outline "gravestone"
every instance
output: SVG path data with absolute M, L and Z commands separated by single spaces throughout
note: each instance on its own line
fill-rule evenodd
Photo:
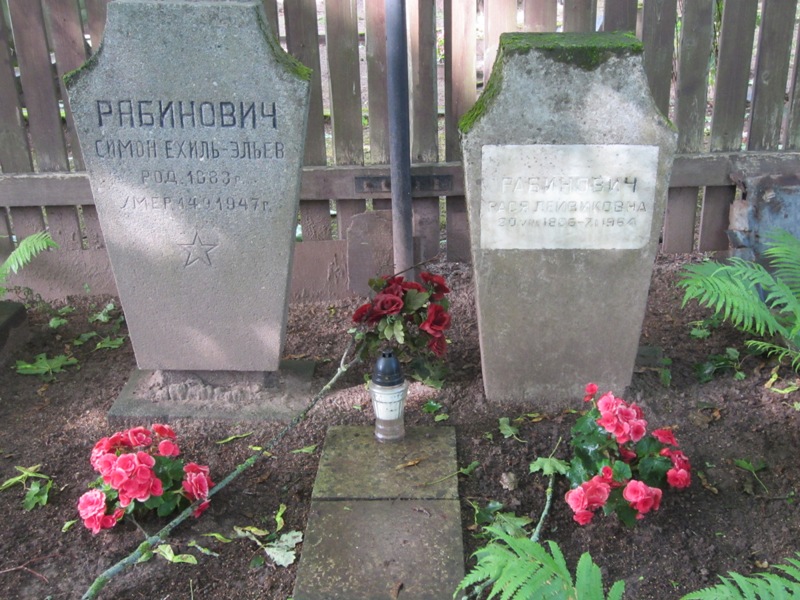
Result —
M 271 33 L 259 1 L 192 1 L 116 0 L 109 4 L 104 43 L 84 67 L 66 77 L 69 97 L 105 239 L 139 369 L 160 370 L 277 372 L 286 329 L 287 294 L 292 263 L 309 92 L 309 71 L 283 52 Z
M 641 60 L 642 44 L 630 34 L 503 34 L 492 77 L 477 104 L 460 122 L 485 393 L 490 400 L 534 403 L 543 409 L 558 410 L 582 395 L 586 382 L 621 394 L 631 381 L 653 264 L 661 232 L 676 135 L 652 101 Z

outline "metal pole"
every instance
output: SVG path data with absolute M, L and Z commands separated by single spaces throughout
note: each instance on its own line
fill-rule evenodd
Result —
M 386 34 L 390 144 L 391 182 L 393 218 L 393 245 L 395 272 L 403 272 L 414 266 L 413 248 L 413 231 L 410 166 L 408 59 L 406 24 L 406 0 L 385 0 L 386 14 Z M 409 273 L 408 278 L 413 280 L 415 273 Z

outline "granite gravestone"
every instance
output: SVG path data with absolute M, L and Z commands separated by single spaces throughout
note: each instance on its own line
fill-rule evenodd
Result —
M 110 3 L 103 45 L 87 64 L 67 77 L 69 96 L 106 243 L 139 368 L 198 371 L 278 371 L 285 332 L 287 297 L 293 252 L 309 92 L 309 71 L 283 52 L 270 30 L 259 1 L 191 1 L 117 0 Z
M 556 411 L 583 394 L 585 383 L 594 382 L 621 395 L 632 377 L 652 269 L 662 224 L 676 135 L 653 103 L 641 62 L 641 43 L 629 34 L 504 34 L 490 82 L 475 107 L 462 119 L 461 126 L 485 393 L 490 400 L 529 402 Z

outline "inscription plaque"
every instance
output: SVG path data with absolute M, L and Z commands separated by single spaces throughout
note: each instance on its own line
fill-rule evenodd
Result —
M 659 148 L 655 146 L 613 145 L 484 145 L 482 151 L 481 248 L 490 249 L 638 249 L 649 243 L 654 209 Z
M 259 1 L 201 2 L 118 0 L 110 2 L 103 46 L 81 70 L 67 77 L 69 94 L 99 216 L 139 368 L 208 371 L 277 371 L 285 332 L 286 305 L 296 223 L 308 100 L 308 71 L 285 54 L 270 33 Z

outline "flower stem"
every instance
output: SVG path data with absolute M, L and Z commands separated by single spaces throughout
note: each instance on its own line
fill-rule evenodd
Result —
M 538 542 L 545 519 L 549 513 L 552 502 L 553 491 L 553 487 L 555 476 L 555 472 L 549 476 L 548 485 L 546 489 L 546 502 L 538 523 L 530 539 L 537 544 Z
M 329 391 L 342 375 L 350 368 L 362 361 L 358 354 L 347 363 L 353 345 L 351 340 L 341 359 L 339 367 L 334 375 L 312 399 L 306 407 L 267 444 L 265 448 L 254 454 L 240 464 L 220 482 L 209 491 L 208 498 L 212 497 L 260 459 L 268 455 L 271 450 L 292 430 L 297 426 Z M 82 600 L 92 600 L 103 589 L 110 579 L 136 563 L 167 537 L 172 531 L 176 527 L 192 515 L 200 500 L 185 509 L 159 531 L 145 540 L 129 555 L 105 571 L 97 577 L 82 597 Z

